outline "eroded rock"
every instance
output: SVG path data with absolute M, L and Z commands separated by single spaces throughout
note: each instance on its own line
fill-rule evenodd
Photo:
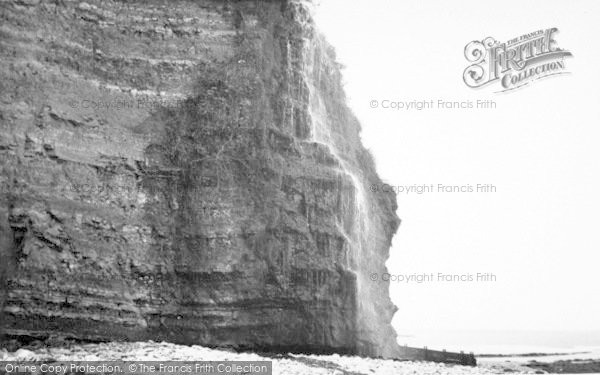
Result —
M 336 352 L 393 357 L 397 346 L 390 322 L 395 309 L 388 297 L 388 284 L 369 281 L 370 273 L 384 273 L 391 239 L 398 225 L 395 198 L 390 194 L 371 194 L 367 186 L 379 182 L 372 159 L 360 143 L 358 121 L 347 108 L 333 51 L 315 30 L 308 5 L 297 1 L 151 1 L 105 2 L 93 1 L 2 1 L 0 120 L 2 303 L 1 327 L 7 338 L 45 339 L 59 335 L 79 340 L 163 340 L 171 342 L 288 351 Z

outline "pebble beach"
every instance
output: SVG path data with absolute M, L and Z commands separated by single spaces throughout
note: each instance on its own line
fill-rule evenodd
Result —
M 166 343 L 144 342 L 132 343 L 107 343 L 76 345 L 52 348 L 22 349 L 12 352 L 0 349 L 0 361 L 35 361 L 44 362 L 67 361 L 273 361 L 273 374 L 290 375 L 359 375 L 398 375 L 419 374 L 440 375 L 513 374 L 527 374 L 544 373 L 514 364 L 486 363 L 475 367 L 445 364 L 421 361 L 405 361 L 364 358 L 355 356 L 327 355 L 281 354 L 276 355 L 229 351 L 198 346 L 188 346 Z

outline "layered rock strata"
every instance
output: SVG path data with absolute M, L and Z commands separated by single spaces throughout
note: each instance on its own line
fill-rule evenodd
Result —
M 360 143 L 359 124 L 346 105 L 334 52 L 315 29 L 308 4 L 297 1 L 165 1 L 126 1 L 17 0 L 0 2 L 0 264 L 0 324 L 5 339 L 65 336 L 81 340 L 154 340 L 251 349 L 350 353 L 390 357 L 398 353 L 390 321 L 396 308 L 390 303 L 387 284 L 370 281 L 369 274 L 384 272 L 392 237 L 399 224 L 393 195 L 369 193 L 368 185 L 380 183 L 372 158 Z

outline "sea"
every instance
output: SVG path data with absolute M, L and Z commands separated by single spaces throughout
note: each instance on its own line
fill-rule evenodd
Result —
M 409 330 L 398 330 L 398 342 L 401 346 L 405 344 L 412 347 L 427 347 L 434 350 L 443 350 L 468 353 L 473 352 L 477 357 L 478 362 L 490 362 L 507 361 L 519 363 L 524 363 L 534 360 L 541 362 L 552 362 L 560 360 L 585 360 L 589 359 L 600 360 L 600 330 L 558 331 L 523 330 Z

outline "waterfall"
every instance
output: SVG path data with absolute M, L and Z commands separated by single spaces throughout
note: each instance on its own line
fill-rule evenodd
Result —
M 305 63 L 304 78 L 308 87 L 309 115 L 311 126 L 310 138 L 306 142 L 318 143 L 325 146 L 338 162 L 340 167 L 339 173 L 349 179 L 354 189 L 354 194 L 348 205 L 343 203 L 341 217 L 337 224 L 342 235 L 349 243 L 350 253 L 347 257 L 347 268 L 356 274 L 356 292 L 359 323 L 366 323 L 365 309 L 372 309 L 372 306 L 364 306 L 363 301 L 368 300 L 364 286 L 364 265 L 362 260 L 367 252 L 367 240 L 369 232 L 369 213 L 364 186 L 360 178 L 353 170 L 349 162 L 340 153 L 334 137 L 331 132 L 331 126 L 328 122 L 328 115 L 322 94 L 318 87 L 321 77 L 321 61 L 318 57 L 320 52 L 325 50 L 321 37 L 317 34 L 314 38 L 305 40 L 304 46 L 305 50 Z M 359 324 L 359 329 L 364 328 L 366 324 Z M 340 192 L 342 199 L 345 193 Z M 350 223 L 345 222 L 348 216 Z
M 346 270 L 353 273 L 355 278 L 356 348 L 360 354 L 396 357 L 397 349 L 396 337 L 390 322 L 395 309 L 388 296 L 388 284 L 373 281 L 370 277 L 373 273 L 385 272 L 385 266 L 382 262 L 381 255 L 385 250 L 379 240 L 386 235 L 385 230 L 375 222 L 381 217 L 379 208 L 372 207 L 373 197 L 367 195 L 362 155 L 355 154 L 353 150 L 364 150 L 353 118 L 348 117 L 349 123 L 340 123 L 335 114 L 350 112 L 343 101 L 344 97 L 340 87 L 339 69 L 333 55 L 329 53 L 331 47 L 318 32 L 313 24 L 314 4 L 305 0 L 291 0 L 300 8 L 293 11 L 296 20 L 304 31 L 304 37 L 301 43 L 301 51 L 292 52 L 292 43 L 288 44 L 288 59 L 291 63 L 289 69 L 300 69 L 301 73 L 297 86 L 305 90 L 298 104 L 306 106 L 309 128 L 305 134 L 305 138 L 296 141 L 312 145 L 318 144 L 330 154 L 337 162 L 337 171 L 344 182 L 339 194 L 340 206 L 336 220 L 337 231 L 347 244 L 344 248 L 346 263 L 342 265 Z M 335 96 L 340 94 L 340 98 L 329 98 L 332 87 Z M 296 129 L 293 118 L 291 118 L 290 129 Z M 293 60 L 299 56 L 301 60 Z

